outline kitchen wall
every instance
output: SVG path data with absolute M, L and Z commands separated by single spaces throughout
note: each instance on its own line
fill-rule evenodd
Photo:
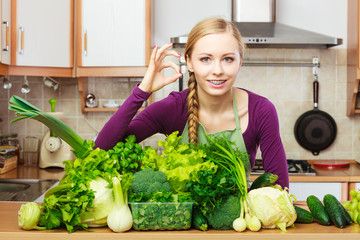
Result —
M 309 152 L 301 148 L 295 140 L 293 132 L 295 121 L 302 113 L 313 109 L 312 86 L 313 79 L 312 68 L 302 67 L 242 67 L 236 82 L 236 87 L 242 87 L 266 97 L 272 101 L 277 109 L 279 117 L 281 135 L 288 158 L 301 159 L 360 159 L 360 117 L 354 117 L 350 118 L 346 116 L 346 49 L 247 49 L 244 62 L 311 62 L 313 57 L 319 57 L 321 66 L 319 70 L 319 81 L 320 85 L 319 108 L 328 113 L 335 119 L 338 127 L 338 134 L 334 143 L 327 149 L 321 152 L 319 156 L 315 157 Z M 44 86 L 40 77 L 28 77 L 32 91 L 26 95 L 22 94 L 20 90 L 23 78 L 11 76 L 13 85 L 10 90 L 0 89 L 0 127 L 2 134 L 13 133 L 18 133 L 20 140 L 29 135 L 41 138 L 47 130 L 45 126 L 33 120 L 26 120 L 9 125 L 10 120 L 14 118 L 14 114 L 7 109 L 10 96 L 15 94 L 25 98 L 36 106 L 46 111 L 50 110 L 49 98 L 54 98 L 58 100 L 55 111 L 63 111 L 65 116 L 62 120 L 80 135 L 87 139 L 93 139 L 104 124 L 110 117 L 112 113 L 81 113 L 80 101 L 76 79 L 60 79 L 61 85 L 56 92 Z M 90 78 L 88 90 L 96 95 L 100 105 L 110 99 L 114 99 L 119 103 L 128 96 L 134 86 L 140 79 L 116 78 Z M 169 91 L 178 90 L 178 84 L 174 83 L 153 95 L 156 101 L 168 95 Z M 157 135 L 147 140 L 144 144 L 156 146 L 157 140 L 164 137 Z
M 328 113 L 335 119 L 338 129 L 338 134 L 333 144 L 327 149 L 321 152 L 319 156 L 315 157 L 309 151 L 305 150 L 297 143 L 293 132 L 295 123 L 299 116 L 303 113 L 313 109 L 313 84 L 314 76 L 310 67 L 255 67 L 243 66 L 240 71 L 235 86 L 244 88 L 266 97 L 273 102 L 278 112 L 280 124 L 280 131 L 282 139 L 288 158 L 299 159 L 356 159 L 360 160 L 360 124 L 360 117 L 346 117 L 346 64 L 347 50 L 340 48 L 334 48 L 332 49 L 247 49 L 245 56 L 244 62 L 302 62 L 311 63 L 313 57 L 318 57 L 320 62 L 319 75 L 319 109 Z M 170 90 L 175 90 L 179 87 L 175 84 L 157 95 L 160 98 L 165 97 Z
M 313 57 L 320 58 L 319 81 L 320 85 L 319 108 L 328 113 L 335 119 L 338 127 L 338 134 L 334 143 L 327 149 L 321 152 L 319 156 L 315 157 L 309 152 L 301 148 L 295 139 L 293 132 L 295 121 L 304 112 L 313 109 L 312 88 L 313 76 L 311 68 L 301 67 L 242 67 L 235 85 L 249 90 L 264 96 L 271 100 L 277 108 L 280 124 L 280 132 L 288 158 L 301 159 L 355 159 L 360 160 L 360 116 L 350 118 L 346 116 L 346 49 L 345 45 L 329 49 L 248 49 L 245 54 L 244 62 L 311 62 Z M 49 98 L 54 98 L 58 100 L 55 110 L 64 112 L 65 116 L 63 120 L 81 136 L 87 139 L 93 139 L 113 113 L 81 113 L 80 102 L 76 79 L 64 79 L 56 78 L 62 83 L 56 93 L 43 85 L 41 77 L 28 77 L 32 91 L 27 95 L 22 94 L 20 90 L 23 78 L 11 76 L 13 86 L 10 90 L 0 89 L 0 130 L 2 134 L 17 132 L 20 140 L 29 135 L 41 138 L 47 130 L 45 126 L 33 120 L 26 120 L 9 125 L 10 120 L 14 118 L 14 114 L 7 110 L 9 97 L 14 94 L 21 96 L 40 108 L 46 111 L 50 110 Z M 119 103 L 129 95 L 132 88 L 140 79 L 116 78 L 89 78 L 89 92 L 94 93 L 101 104 L 111 99 L 115 99 Z M 326 32 L 321 33 L 343 38 L 346 44 L 346 34 L 337 29 L 346 29 L 346 1 L 338 0 L 332 0 L 332 4 L 326 5 L 326 11 L 332 13 L 337 10 L 337 15 L 328 19 L 327 29 L 333 29 L 339 34 L 333 34 Z M 178 84 L 174 83 L 154 94 L 154 99 L 159 100 L 168 95 L 170 91 L 178 90 Z M 292 21 L 293 25 L 304 22 L 301 18 L 282 17 L 278 16 L 283 22 Z M 164 136 L 156 135 L 144 142 L 145 145 L 156 146 L 157 140 Z M 319 19 L 323 19 L 321 11 L 325 11 L 323 7 L 316 5 L 317 10 L 310 11 L 319 14 Z M 305 29 L 315 23 L 310 21 L 305 21 Z M 155 26 L 155 30 L 163 29 L 160 26 Z M 156 38 L 169 42 L 160 36 Z M 339 26 L 335 26 L 334 22 L 341 23 Z M 304 3 L 312 5 L 308 0 Z M 301 9 L 307 9 L 303 4 Z M 320 1 L 324 4 L 324 0 L 315 0 Z M 286 1 L 277 0 L 281 3 Z

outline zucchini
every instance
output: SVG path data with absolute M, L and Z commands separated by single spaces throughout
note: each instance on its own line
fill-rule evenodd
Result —
M 194 208 L 193 210 L 192 217 L 192 223 L 195 228 L 199 230 L 206 231 L 208 230 L 208 225 L 207 220 L 206 218 L 198 208 Z
M 312 223 L 314 220 L 312 213 L 302 208 L 295 205 L 294 204 L 295 211 L 296 209 L 297 217 L 295 222 L 300 223 Z
M 341 205 L 338 200 L 334 196 L 330 194 L 326 194 L 323 200 L 325 208 L 330 217 L 332 222 L 334 223 L 336 227 L 340 228 L 344 228 L 347 224 L 347 222 L 344 214 L 342 210 L 343 209 L 339 207 L 339 203 Z
M 324 206 L 321 202 L 316 196 L 312 195 L 311 195 L 306 198 L 307 205 L 314 218 L 319 224 L 324 225 L 326 226 L 331 224 L 331 220 L 329 215 Z
M 254 189 L 271 186 L 272 185 L 275 183 L 278 178 L 278 176 L 274 174 L 266 172 L 264 173 L 255 179 L 250 188 L 250 191 Z

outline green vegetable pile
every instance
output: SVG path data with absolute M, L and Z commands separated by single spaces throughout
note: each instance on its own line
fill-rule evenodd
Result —
M 195 208 L 198 208 L 207 219 L 210 226 L 215 229 L 220 230 L 226 230 L 233 229 L 233 221 L 240 216 L 241 206 L 239 199 L 240 197 L 240 191 L 236 184 L 236 180 L 233 174 L 220 165 L 217 165 L 217 171 L 210 171 L 204 170 L 194 173 L 193 180 L 187 184 L 187 186 L 196 205 Z M 225 147 L 227 149 L 229 147 L 224 137 L 218 137 L 206 145 L 201 145 L 197 147 L 206 153 L 206 159 L 211 162 L 219 161 L 222 157 L 214 153 L 222 151 L 219 146 Z M 241 160 L 248 171 L 249 165 L 248 156 L 232 146 L 235 155 Z M 249 171 L 245 174 L 249 175 Z
M 98 148 L 94 149 L 94 142 L 84 140 L 61 121 L 44 112 L 17 96 L 13 96 L 10 101 L 9 109 L 16 112 L 19 117 L 11 122 L 27 118 L 34 119 L 43 123 L 57 136 L 63 139 L 73 148 L 76 159 L 65 161 L 65 174 L 58 185 L 47 192 L 41 207 L 33 203 L 25 203 L 19 211 L 18 220 L 19 226 L 26 230 L 35 229 L 53 229 L 65 226 L 69 233 L 91 227 L 107 226 L 115 232 L 123 232 L 133 228 L 137 230 L 177 230 L 190 228 L 191 222 L 195 228 L 204 231 L 210 228 L 221 230 L 233 229 L 243 232 L 246 228 L 256 232 L 263 226 L 279 226 L 283 229 L 291 224 L 294 215 L 289 205 L 290 197 L 284 192 L 269 193 L 261 188 L 272 184 L 278 179 L 276 175 L 268 174 L 263 176 L 257 181 L 252 194 L 248 196 L 249 156 L 239 150 L 224 136 L 213 138 L 208 136 L 209 144 L 196 146 L 192 144 L 181 143 L 182 138 L 176 131 L 157 143 L 164 149 L 161 153 L 148 146 L 144 148 L 136 142 L 135 136 L 129 136 L 122 142 L 117 143 L 113 148 L 107 151 Z M 266 218 L 267 212 L 271 212 L 275 216 L 286 215 L 275 222 Z M 255 205 L 250 200 L 257 201 Z
M 66 125 L 56 118 L 40 110 L 20 97 L 12 96 L 10 101 L 9 109 L 16 112 L 17 118 L 11 121 L 15 122 L 22 119 L 29 118 L 37 120 L 43 123 L 51 129 L 51 131 L 68 143 L 74 150 L 76 160 L 69 160 L 64 162 L 66 172 L 59 185 L 49 190 L 46 194 L 39 215 L 33 215 L 33 219 L 28 219 L 25 213 L 29 208 L 34 210 L 34 205 L 29 203 L 20 209 L 19 214 L 19 226 L 26 226 L 27 231 L 32 228 L 23 219 L 31 220 L 33 229 L 38 229 L 41 227 L 48 229 L 53 229 L 64 225 L 70 233 L 80 229 L 86 229 L 90 226 L 93 227 L 109 225 L 107 219 L 108 215 L 117 207 L 113 192 L 113 178 L 117 178 L 121 179 L 120 187 L 126 194 L 131 184 L 133 172 L 140 170 L 140 164 L 143 152 L 141 145 L 137 144 L 134 136 L 129 136 L 123 143 L 119 143 L 111 150 L 105 151 L 98 148 L 94 149 L 94 141 L 85 141 Z M 122 205 L 127 205 L 127 193 L 126 198 Z

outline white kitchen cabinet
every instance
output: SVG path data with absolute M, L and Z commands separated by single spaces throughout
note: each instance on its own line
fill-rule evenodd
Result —
M 16 25 L 15 32 L 12 36 L 16 35 L 16 49 L 15 47 L 16 54 L 11 55 L 17 59 L 12 60 L 12 64 L 18 66 L 45 67 L 72 67 L 73 63 L 73 55 L 72 51 L 73 45 L 73 0 L 16 0 Z
M 317 197 L 322 201 L 323 197 L 327 194 L 331 194 L 333 195 L 339 200 L 345 201 L 343 194 L 342 196 L 343 191 L 347 191 L 343 189 L 344 186 L 345 185 L 339 182 L 290 182 L 289 187 L 289 192 L 290 194 L 294 194 L 298 202 L 299 201 L 306 201 L 307 196 L 313 195 Z
M 10 28 L 11 24 L 11 0 L 2 0 L 1 3 L 1 62 L 4 64 L 10 64 L 11 49 L 11 44 L 10 46 L 11 40 Z
M 81 22 L 80 29 L 76 29 L 81 41 L 76 46 L 81 49 L 81 53 L 77 52 L 77 65 L 84 67 L 107 67 L 138 66 L 146 66 L 148 56 L 146 52 L 149 48 L 150 42 L 148 39 L 147 28 L 150 24 L 149 12 L 150 12 L 150 0 L 134 0 L 130 1 L 122 0 L 82 0 L 77 2 L 80 9 L 81 18 L 77 17 Z

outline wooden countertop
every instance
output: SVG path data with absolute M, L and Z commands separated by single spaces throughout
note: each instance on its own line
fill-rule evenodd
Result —
M 346 168 L 329 169 L 317 167 L 312 167 L 317 171 L 317 175 L 313 176 L 305 175 L 290 175 L 289 178 L 290 182 L 360 182 L 360 164 L 355 161 L 350 161 L 350 166 Z M 4 174 L 0 174 L 0 178 L 12 178 L 39 179 L 53 179 L 60 180 L 63 176 L 65 172 L 60 168 L 51 168 L 41 169 L 37 167 L 33 166 L 25 166 L 21 165 L 14 169 Z M 250 181 L 254 181 L 259 175 L 250 175 Z M 314 161 L 309 160 L 309 164 Z
M 91 228 L 90 231 L 78 231 L 74 233 L 68 234 L 66 230 L 62 229 L 39 231 L 35 230 L 27 231 L 20 229 L 17 222 L 17 213 L 20 207 L 21 203 L 17 202 L 2 202 L 0 205 L 0 239 L 25 239 L 30 240 L 47 239 L 58 240 L 56 239 L 79 240 L 88 240 L 97 239 L 108 240 L 147 240 L 152 239 L 163 240 L 174 239 L 178 240 L 183 239 L 189 240 L 194 239 L 204 240 L 219 239 L 224 239 L 228 240 L 235 239 L 270 239 L 283 240 L 293 239 L 297 240 L 312 239 L 320 240 L 345 239 L 359 239 L 360 225 L 353 224 L 343 229 L 338 228 L 334 226 L 323 226 L 316 223 L 306 224 L 295 224 L 295 228 L 287 228 L 288 232 L 285 233 L 278 229 L 262 229 L 258 232 L 252 232 L 248 230 L 244 232 L 240 233 L 231 230 L 225 231 L 218 231 L 212 230 L 204 232 L 197 230 L 171 231 L 131 231 L 123 233 L 113 233 L 108 227 L 100 228 Z

